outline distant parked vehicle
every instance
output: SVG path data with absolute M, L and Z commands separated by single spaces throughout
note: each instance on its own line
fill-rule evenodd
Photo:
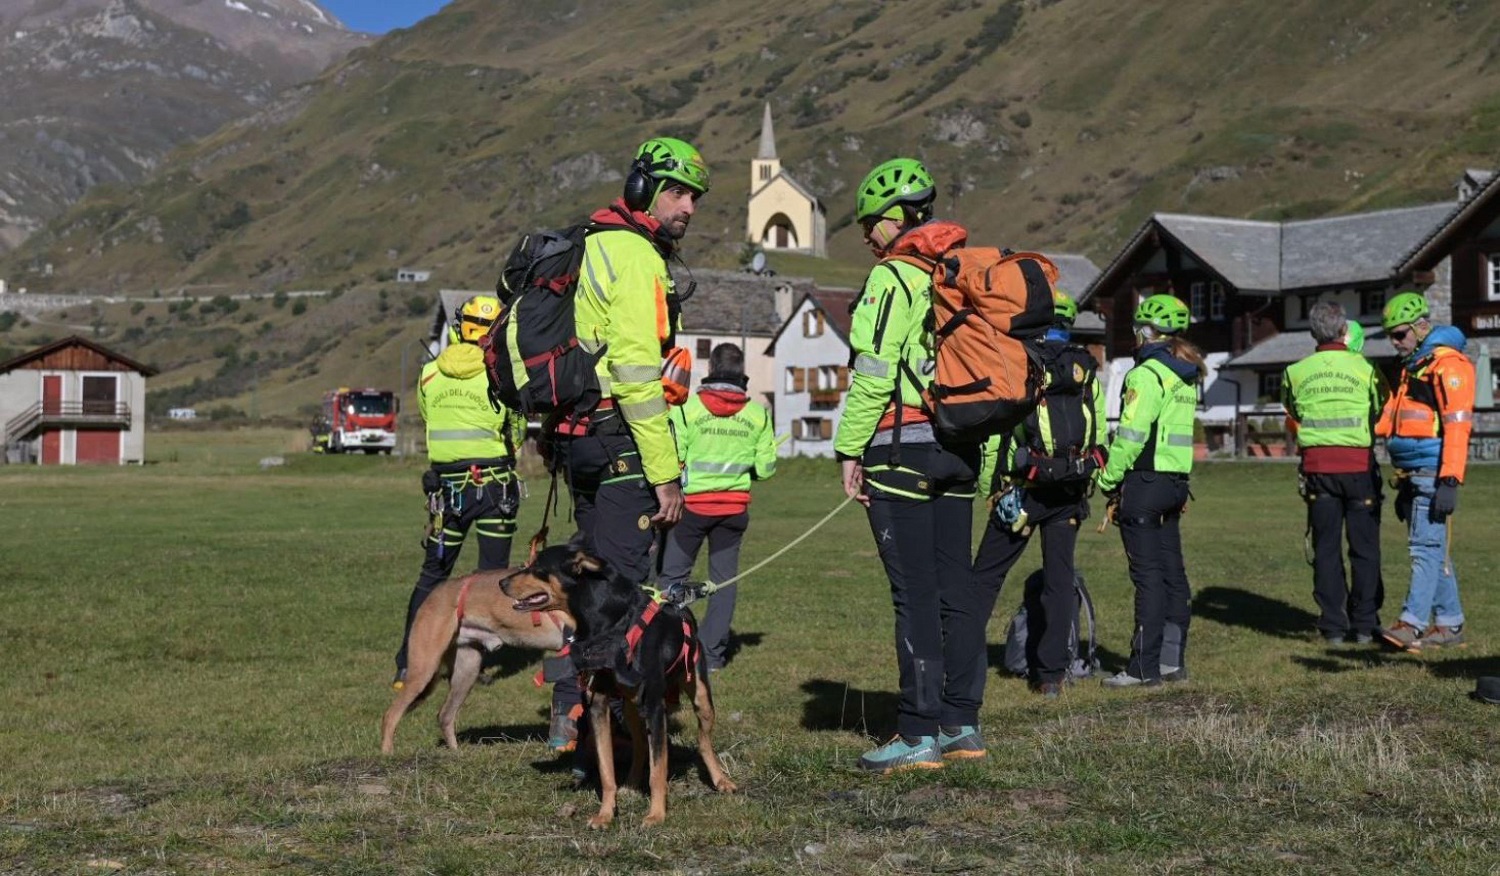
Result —
M 390 391 L 366 388 L 358 390 L 342 387 L 325 394 L 321 411 L 311 425 L 312 449 L 314 453 L 338 453 L 362 451 L 367 454 L 378 453 L 390 454 L 396 443 L 396 423 L 400 400 Z

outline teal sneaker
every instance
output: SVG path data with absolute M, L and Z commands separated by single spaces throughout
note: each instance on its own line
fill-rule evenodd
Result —
M 935 736 L 915 737 L 909 740 L 898 734 L 885 744 L 866 753 L 859 759 L 858 766 L 865 771 L 888 775 L 894 772 L 916 769 L 940 769 L 945 765 Z
M 941 727 L 937 738 L 940 754 L 944 760 L 960 760 L 984 758 L 987 754 L 980 729 L 977 725 L 963 725 L 956 727 Z

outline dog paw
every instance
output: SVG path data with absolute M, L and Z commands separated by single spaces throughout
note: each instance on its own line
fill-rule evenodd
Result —
M 613 815 L 600 812 L 592 817 L 588 823 L 588 828 L 592 830 L 596 830 L 605 828 L 609 826 L 613 819 Z
M 648 813 L 642 821 L 642 827 L 653 827 L 662 824 L 665 819 L 665 812 L 660 813 Z
M 719 793 L 732 794 L 739 790 L 737 785 L 725 776 L 715 783 L 715 788 Z

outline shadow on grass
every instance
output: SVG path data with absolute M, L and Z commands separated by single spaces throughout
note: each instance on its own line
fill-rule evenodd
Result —
M 482 657 L 480 683 L 488 683 L 527 671 L 539 663 L 540 657 L 538 652 L 527 648 L 502 646 L 487 652 Z
M 459 730 L 456 734 L 461 745 L 490 745 L 500 743 L 523 741 L 541 741 L 547 738 L 548 725 L 543 721 L 533 723 L 495 724 Z M 437 744 L 441 745 L 440 737 Z
M 760 632 L 749 632 L 743 633 L 731 629 L 729 639 L 725 649 L 724 662 L 727 667 L 739 654 L 743 648 L 754 648 L 760 646 L 765 638 L 765 634 Z
M 1209 587 L 1200 591 L 1193 600 L 1192 613 L 1194 617 L 1215 621 L 1230 626 L 1244 627 L 1269 636 L 1285 639 L 1305 638 L 1314 630 L 1317 616 L 1309 611 L 1281 600 L 1233 587 Z
M 1500 655 L 1465 657 L 1444 657 L 1444 652 L 1435 652 L 1430 655 L 1417 655 L 1396 651 L 1387 647 L 1372 646 L 1349 649 L 1328 648 L 1322 657 L 1293 656 L 1293 662 L 1313 671 L 1329 673 L 1340 673 L 1371 668 L 1397 661 L 1420 664 L 1433 676 L 1446 679 L 1475 679 L 1485 676 L 1500 676 Z
M 856 732 L 876 738 L 884 738 L 894 731 L 896 711 L 899 699 L 897 693 L 886 691 L 866 691 L 855 688 L 846 683 L 827 679 L 812 679 L 802 684 L 802 690 L 809 695 L 803 707 L 802 728 L 814 731 L 845 731 Z

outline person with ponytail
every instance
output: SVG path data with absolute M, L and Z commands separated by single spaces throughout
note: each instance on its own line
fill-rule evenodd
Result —
M 1182 551 L 1180 520 L 1189 498 L 1189 475 L 1192 467 L 1197 388 L 1207 372 L 1202 352 L 1180 335 L 1190 323 L 1188 306 L 1171 294 L 1157 294 L 1143 299 L 1134 314 L 1135 366 L 1125 375 L 1119 424 L 1095 483 L 1109 501 L 1108 515 L 1119 525 L 1135 593 L 1135 618 L 1129 662 L 1124 670 L 1102 681 L 1107 688 L 1153 686 L 1187 679 L 1186 661 L 1191 595 Z

